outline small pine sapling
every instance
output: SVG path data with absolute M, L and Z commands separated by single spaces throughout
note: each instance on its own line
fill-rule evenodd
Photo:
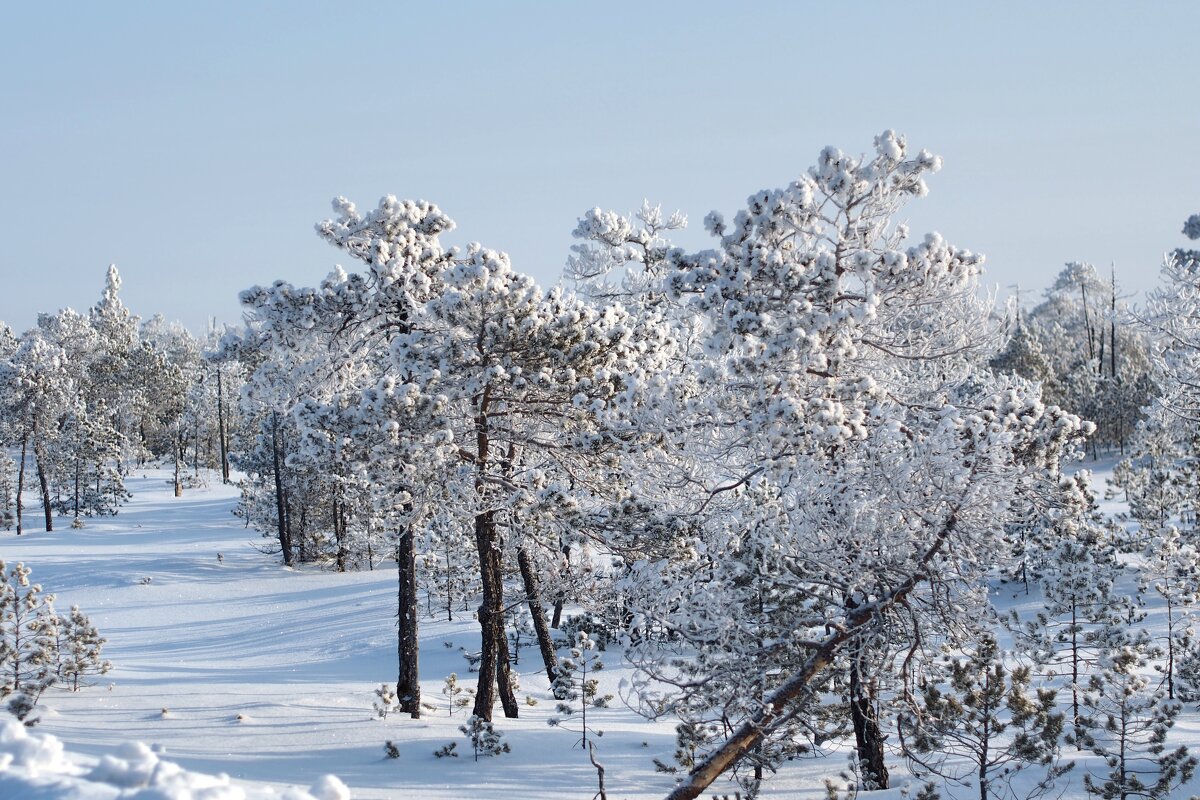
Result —
M 442 692 L 448 699 L 449 715 L 453 717 L 454 708 L 466 708 L 474 703 L 474 689 L 470 687 L 464 687 L 459 684 L 457 673 L 450 673 L 445 680 Z
M 102 647 L 107 640 L 99 635 L 98 631 L 91 623 L 89 618 L 75 604 L 67 615 L 58 617 L 58 677 L 73 691 L 79 691 L 81 677 L 88 674 L 103 675 L 111 671 L 111 663 L 101 657 Z
M 494 728 L 493 723 L 473 714 L 462 727 L 460 725 L 460 731 L 470 740 L 473 750 L 474 760 L 478 761 L 480 755 L 491 756 L 511 752 L 508 744 L 501 741 L 502 733 Z
M 1084 787 L 1089 794 L 1108 800 L 1123 800 L 1134 797 L 1156 800 L 1167 797 L 1174 788 L 1190 780 L 1198 763 L 1184 745 L 1167 752 L 1166 737 L 1180 711 L 1179 703 L 1166 698 L 1163 690 L 1151 691 L 1147 680 L 1140 672 L 1147 662 L 1147 638 L 1143 636 L 1115 648 L 1102 662 L 1100 672 L 1092 676 L 1083 697 L 1086 714 L 1084 718 L 1085 733 L 1082 744 L 1104 759 L 1108 772 L 1097 779 L 1090 775 L 1084 775 Z
M 697 722 L 685 721 L 676 725 L 676 747 L 674 758 L 679 767 L 686 771 L 690 771 L 696 764 L 698 755 L 703 752 L 714 739 L 715 731 L 711 727 Z
M 557 676 L 553 685 L 554 696 L 559 699 L 556 710 L 562 717 L 551 717 L 547 723 L 553 726 L 561 725 L 563 717 L 573 715 L 576 710 L 573 703 L 578 700 L 580 716 L 581 746 L 587 748 L 589 727 L 587 716 L 587 707 L 605 708 L 614 696 L 610 694 L 599 694 L 599 680 L 590 676 L 603 668 L 603 664 L 595 650 L 595 643 L 584 630 L 575 633 L 575 645 L 571 648 L 569 657 L 560 659 L 557 670 Z M 595 735 L 602 736 L 602 731 L 595 731 Z
M 29 582 L 30 570 L 21 562 L 9 570 L 4 561 L 0 560 L 0 699 L 9 698 L 8 709 L 29 726 L 36 722 L 30 715 L 41 696 L 57 679 L 59 620 L 53 609 L 54 595 L 43 594 L 41 585 Z
M 385 719 L 392 710 L 394 710 L 397 704 L 397 698 L 395 692 L 390 684 L 384 683 L 374 692 L 376 699 L 373 704 L 377 719 Z
M 1180 663 L 1196 648 L 1191 629 L 1191 607 L 1195 605 L 1200 587 L 1200 552 L 1191 544 L 1185 542 L 1175 525 L 1169 525 L 1153 534 L 1143 554 L 1143 563 L 1139 591 L 1153 590 L 1165 603 L 1166 632 L 1163 638 L 1165 646 L 1165 661 L 1154 668 L 1164 675 L 1168 699 L 1174 700 L 1177 696 L 1176 680 Z
M 1057 780 L 1074 766 L 1058 764 L 1059 744 L 1065 722 L 1062 714 L 1056 712 L 1056 692 L 1048 689 L 1031 690 L 1031 668 L 1022 665 L 1009 670 L 993 636 L 985 634 L 965 658 L 948 658 L 948 686 L 934 680 L 925 680 L 912 711 L 901 716 L 900 723 L 906 754 L 917 767 L 913 773 L 929 772 L 967 786 L 975 779 L 981 800 L 992 798 L 1038 797 L 1053 788 Z M 1017 773 L 1034 766 L 1043 768 L 1041 780 L 1026 784 L 1022 795 L 1015 792 L 1013 778 Z
M 387 740 L 384 745 L 385 755 L 388 759 L 398 759 L 400 756 L 400 752 L 396 744 L 391 740 Z
M 457 746 L 457 742 L 451 742 L 433 752 L 436 758 L 458 757 L 458 753 L 456 752 Z

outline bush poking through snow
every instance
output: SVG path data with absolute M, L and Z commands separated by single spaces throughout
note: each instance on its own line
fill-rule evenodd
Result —
M 389 684 L 383 683 L 379 688 L 374 691 L 377 698 L 373 705 L 377 719 L 385 719 L 392 710 L 396 707 L 397 701 L 396 694 Z
M 458 744 L 454 742 L 450 742 L 434 752 L 435 757 L 439 758 L 452 757 L 458 757 L 456 750 Z
M 493 756 L 510 752 L 509 744 L 501 742 L 502 733 L 494 728 L 492 722 L 483 719 L 473 714 L 460 729 L 471 742 L 475 761 L 478 761 L 480 755 Z

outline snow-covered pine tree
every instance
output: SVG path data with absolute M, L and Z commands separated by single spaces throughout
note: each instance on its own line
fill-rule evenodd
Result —
M 1114 584 L 1121 570 L 1110 542 L 1091 524 L 1070 527 L 1075 535 L 1064 536 L 1052 552 L 1050 561 L 1055 567 L 1042 578 L 1046 607 L 1018 633 L 1017 640 L 1024 653 L 1052 671 L 1067 678 L 1071 693 L 1071 711 L 1067 721 L 1076 739 L 1081 738 L 1083 721 L 1081 689 L 1098 662 L 1111 647 L 1114 637 L 1119 636 L 1131 613 L 1130 601 L 1114 592 Z
M 52 503 L 50 492 L 49 459 L 60 432 L 59 421 L 67 412 L 76 393 L 76 387 L 67 363 L 67 355 L 63 348 L 50 340 L 41 327 L 26 332 L 21 338 L 20 345 L 6 363 L 0 365 L 0 384 L 6 387 L 6 415 L 15 422 L 16 434 L 14 441 L 20 452 L 18 464 L 15 505 L 17 534 L 21 534 L 24 528 L 23 499 L 32 467 L 36 471 L 47 531 L 53 530 Z
M 1146 664 L 1147 638 L 1130 635 L 1105 656 L 1101 670 L 1089 679 L 1084 699 L 1085 710 L 1083 744 L 1103 759 L 1108 771 L 1099 776 L 1084 775 L 1084 786 L 1089 794 L 1108 800 L 1127 800 L 1134 797 L 1155 800 L 1167 797 L 1174 788 L 1190 780 L 1198 763 L 1183 745 L 1168 752 L 1166 739 L 1180 711 L 1179 703 L 1165 699 L 1165 692 L 1151 690 L 1141 670 Z
M 102 646 L 107 640 L 103 638 L 87 616 L 77 605 L 72 605 L 69 614 L 58 617 L 56 632 L 56 665 L 57 679 L 73 691 L 79 691 L 80 681 L 85 675 L 104 675 L 111 669 L 112 663 L 102 658 Z
M 460 730 L 468 739 L 471 743 L 475 762 L 481 756 L 495 756 L 505 753 L 511 752 L 510 746 L 502 740 L 503 733 L 495 728 L 492 722 L 473 714 L 464 725 L 460 726 Z M 452 755 L 451 751 L 446 751 L 446 755 Z
M 671 795 L 673 800 L 696 797 L 718 776 L 765 744 L 785 738 L 797 717 L 814 718 L 829 671 L 843 668 L 842 654 L 855 645 L 882 663 L 913 647 L 914 637 L 961 627 L 982 606 L 981 579 L 1003 556 L 998 540 L 1016 507 L 1048 509 L 1058 502 L 1061 459 L 1072 457 L 1087 424 L 1040 401 L 1037 387 L 1019 378 L 990 378 L 976 367 L 997 351 L 1003 333 L 977 292 L 981 258 L 932 234 L 913 245 L 890 219 L 907 199 L 926 194 L 925 179 L 941 162 L 927 151 L 910 155 L 905 139 L 889 131 L 876 138 L 875 156 L 859 159 L 828 147 L 814 168 L 785 188 L 757 193 L 730 224 L 714 213 L 705 220 L 718 246 L 696 254 L 667 249 L 663 301 L 685 304 L 703 319 L 691 369 L 661 375 L 663 398 L 630 410 L 627 418 L 659 433 L 664 448 L 647 457 L 635 489 L 677 488 L 648 498 L 649 520 L 690 517 L 695 525 L 677 525 L 652 548 L 630 536 L 630 586 L 644 589 L 632 599 L 632 619 L 642 630 L 663 630 L 704 659 L 701 672 L 647 636 L 632 653 L 647 679 L 639 685 L 653 709 L 679 707 L 698 686 L 724 695 L 705 700 L 727 711 L 730 731 Z M 750 618 L 745 603 L 728 601 L 746 581 L 745 565 L 732 556 L 752 535 L 782 563 L 773 590 L 788 599 Z M 761 478 L 782 493 L 776 525 L 748 526 L 747 486 Z M 753 690 L 771 669 L 773 685 L 763 694 Z M 862 715 L 864 739 L 871 739 L 869 717 Z
M 20 562 L 11 568 L 0 559 L 0 700 L 8 699 L 10 708 L 21 720 L 32 721 L 28 716 L 42 694 L 56 679 L 57 617 L 53 608 L 53 595 L 43 594 L 41 585 L 30 582 L 30 569 Z
M 1200 591 L 1200 553 L 1193 544 L 1185 542 L 1178 529 L 1171 524 L 1153 532 L 1149 537 L 1140 569 L 1141 591 L 1154 591 L 1165 605 L 1166 630 L 1162 640 L 1163 662 L 1154 667 L 1164 675 L 1168 700 L 1176 699 L 1175 681 L 1178 663 L 1186 658 L 1198 647 L 1193 631 L 1194 615 L 1192 611 Z
M 549 718 L 548 723 L 553 726 L 563 726 L 564 719 L 579 712 L 580 745 L 587 749 L 589 731 L 595 736 L 603 734 L 588 724 L 587 715 L 589 707 L 603 708 L 607 706 L 614 696 L 600 693 L 598 679 L 594 677 L 594 673 L 603 669 L 603 662 L 595 649 L 595 643 L 585 631 L 579 631 L 571 644 L 568 657 L 558 660 L 556 679 L 553 686 L 555 696 L 559 701 L 556 706 L 556 712 L 562 716 Z
M 1059 743 L 1063 728 L 1063 715 L 1056 711 L 1056 692 L 1047 688 L 1031 689 L 1032 671 L 1028 666 L 1009 667 L 993 635 L 987 632 L 961 654 L 947 655 L 945 668 L 922 680 L 914 709 L 902 715 L 899 728 L 905 739 L 906 753 L 916 764 L 918 777 L 929 771 L 950 781 L 977 788 L 980 800 L 1036 797 L 1051 791 L 1074 764 L 1058 765 Z M 1023 770 L 1041 768 L 1041 775 L 1023 795 L 1015 793 L 1014 777 Z

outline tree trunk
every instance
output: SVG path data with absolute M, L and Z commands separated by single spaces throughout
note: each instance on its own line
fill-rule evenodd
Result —
M 17 525 L 16 532 L 18 536 L 23 534 L 23 501 L 22 496 L 24 488 L 28 439 L 28 432 L 24 432 L 21 441 L 21 453 L 18 474 L 18 479 L 16 503 L 16 517 Z
M 849 667 L 849 702 L 858 758 L 865 790 L 889 789 L 889 774 L 885 763 L 884 740 L 874 702 L 874 692 L 870 684 L 863 679 L 859 652 L 852 652 Z
M 174 450 L 174 496 L 178 497 L 182 496 L 181 470 L 181 462 L 185 455 L 184 448 L 185 446 L 181 437 L 176 440 Z
M 224 410 L 222 372 L 218 364 L 217 375 L 219 437 L 222 477 L 224 484 L 229 484 L 229 466 L 227 437 Z
M 44 450 L 35 444 L 35 457 L 37 472 L 40 488 L 45 519 L 45 529 L 48 533 L 53 531 L 53 520 L 48 481 L 44 466 Z
M 542 659 L 551 685 L 556 681 L 558 662 L 547 624 L 545 612 L 540 596 L 540 591 L 530 558 L 525 548 L 521 547 L 517 552 L 519 566 L 526 594 L 528 607 L 531 615 Z
M 406 527 L 401 533 L 397 546 L 398 592 L 398 678 L 396 694 L 401 712 L 409 713 L 413 719 L 419 718 L 421 698 L 419 678 L 418 659 L 419 651 L 415 538 L 411 528 Z
M 511 672 L 511 659 L 502 613 L 499 625 L 499 636 L 497 640 L 497 684 L 500 701 L 506 718 L 516 719 L 519 715 L 519 708 L 513 688 L 514 683 Z
M 346 528 L 344 505 L 335 499 L 332 506 L 332 515 L 336 547 L 335 564 L 337 572 L 346 572 L 345 526 Z
M 502 578 L 499 549 L 495 533 L 494 512 L 489 510 L 477 514 L 475 518 L 475 535 L 482 586 L 482 600 L 478 612 L 481 634 L 481 648 L 478 685 L 473 712 L 479 718 L 490 721 L 495 700 L 498 667 L 499 641 L 504 636 L 502 623 L 503 611 Z
M 958 528 L 957 514 L 951 514 L 923 553 L 916 568 L 900 584 L 867 607 L 851 611 L 842 626 L 827 636 L 811 653 L 798 670 L 769 695 L 763 707 L 748 718 L 715 750 L 693 769 L 686 778 L 669 793 L 666 800 L 694 800 L 722 774 L 733 766 L 765 739 L 768 733 L 798 713 L 802 705 L 812 698 L 812 683 L 833 661 L 840 649 L 859 635 L 888 610 L 906 599 L 917 585 L 929 579 L 931 564 L 945 548 L 950 537 Z
M 287 525 L 285 504 L 282 483 L 278 412 L 272 412 L 272 453 L 277 512 L 278 535 L 285 565 L 292 566 L 293 558 L 289 533 Z

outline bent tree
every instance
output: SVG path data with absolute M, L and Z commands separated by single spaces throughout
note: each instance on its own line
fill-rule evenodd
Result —
M 681 658 L 656 635 L 642 636 L 631 650 L 644 675 L 639 687 L 649 707 L 669 710 L 719 733 L 690 774 L 670 795 L 673 800 L 697 797 L 717 776 L 744 763 L 771 766 L 785 740 L 822 738 L 822 689 L 832 676 L 843 686 L 854 683 L 838 671 L 897 671 L 897 681 L 908 681 L 934 634 L 954 637 L 984 602 L 983 575 L 1004 557 L 1003 536 L 1015 513 L 1048 508 L 1056 499 L 1062 462 L 1074 456 L 1091 425 L 1039 401 L 1040 387 L 1018 377 L 994 377 L 978 367 L 998 348 L 1002 335 L 977 287 L 983 259 L 931 233 L 913 245 L 892 218 L 906 200 L 926 194 L 925 177 L 940 168 L 940 159 L 924 151 L 911 156 L 904 139 L 889 131 L 876 138 L 875 157 L 859 159 L 827 147 L 814 168 L 785 188 L 756 193 L 730 223 L 714 212 L 705 221 L 718 246 L 692 255 L 676 248 L 665 251 L 662 284 L 667 296 L 704 320 L 694 365 L 669 386 L 671 402 L 629 413 L 662 431 L 687 430 L 674 447 L 671 480 L 639 482 L 645 492 L 659 492 L 656 508 L 693 519 L 669 557 L 648 554 L 632 565 L 636 624 L 690 644 L 690 657 Z M 853 720 L 860 759 L 874 785 L 886 785 L 875 699 L 860 689 Z M 771 569 L 750 569 L 747 553 L 768 554 Z M 754 506 L 765 495 L 773 498 L 778 510 L 765 516 Z M 689 504 L 664 487 L 696 487 Z

